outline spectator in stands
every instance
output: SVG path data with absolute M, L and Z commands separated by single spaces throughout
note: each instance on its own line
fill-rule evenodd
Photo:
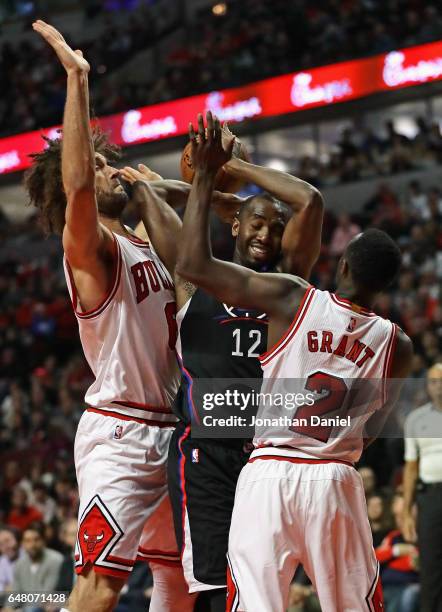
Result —
M 26 530 L 31 524 L 42 520 L 42 516 L 41 512 L 31 505 L 29 503 L 29 496 L 25 489 L 20 486 L 16 486 L 13 491 L 12 495 L 11 504 L 12 507 L 6 521 L 9 526 L 14 527 L 20 530 Z
M 22 543 L 25 554 L 17 562 L 15 566 L 14 573 L 13 590 L 19 592 L 34 592 L 43 591 L 54 592 L 57 583 L 61 566 L 63 561 L 63 556 L 58 552 L 50 549 L 45 546 L 45 542 L 43 534 L 43 529 L 39 524 L 35 524 L 24 530 Z
M 74 569 L 74 565 L 75 561 L 74 557 L 78 522 L 76 518 L 69 518 L 64 521 L 60 530 L 60 539 L 64 545 L 66 550 L 60 570 L 58 581 L 56 586 L 56 590 L 59 591 L 71 592 L 76 579 L 76 575 Z
M 19 558 L 23 553 L 20 544 L 19 532 L 12 528 L 8 527 L 0 527 L 0 593 L 9 589 L 12 588 L 15 564 Z
M 397 493 L 392 500 L 392 510 L 395 520 L 395 528 L 387 534 L 381 543 L 375 550 L 377 558 L 381 565 L 381 577 L 386 607 L 387 612 L 418 612 L 418 598 L 419 594 L 418 579 L 419 556 L 416 546 L 405 542 L 401 532 L 402 525 L 403 497 Z
M 338 219 L 338 223 L 332 235 L 329 251 L 330 255 L 340 257 L 351 239 L 361 232 L 361 228 L 355 223 L 351 219 L 350 215 L 346 213 L 342 213 Z
M 144 612 L 149 607 L 149 603 L 153 588 L 153 579 L 148 564 L 141 562 L 136 562 L 128 580 L 127 584 L 125 584 L 121 592 L 120 598 L 117 606 L 114 612 Z M 198 612 L 198 605 L 196 603 L 195 612 Z
M 367 512 L 373 537 L 373 543 L 374 547 L 377 547 L 391 529 L 392 525 L 390 513 L 385 498 L 378 494 L 372 494 L 367 499 Z
M 78 423 L 81 416 L 81 411 L 77 402 L 76 402 L 67 388 L 63 387 L 58 391 L 58 409 L 53 419 L 53 425 L 61 430 L 70 440 L 74 439 Z
M 423 190 L 420 181 L 414 180 L 409 183 L 408 187 L 409 195 L 408 194 L 409 201 L 409 205 L 412 215 L 419 219 L 428 219 L 429 217 L 428 200 L 426 195 Z
M 357 469 L 360 475 L 362 480 L 366 499 L 375 493 L 376 489 L 376 476 L 372 468 L 368 466 L 364 466 Z
M 32 488 L 31 499 L 32 506 L 41 514 L 43 522 L 46 524 L 52 523 L 51 522 L 55 516 L 56 508 L 56 504 L 53 498 L 49 496 L 47 488 L 43 483 L 38 483 Z
M 442 436 L 442 362 L 436 364 L 428 370 L 427 385 L 430 402 L 410 413 L 405 424 L 405 454 L 403 531 L 405 541 L 413 543 L 418 540 L 420 551 L 421 585 L 421 612 L 439 612 L 442 608 Z M 413 506 L 417 492 L 418 513 L 417 530 Z
M 321 609 L 318 598 L 312 585 L 310 584 L 304 584 L 293 582 L 290 588 L 289 599 L 289 605 L 288 612 L 321 612 Z

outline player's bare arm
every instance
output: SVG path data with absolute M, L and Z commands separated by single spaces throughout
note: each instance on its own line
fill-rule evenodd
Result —
M 154 180 L 151 184 L 157 194 L 161 197 L 173 208 L 180 208 L 185 207 L 191 190 L 191 185 L 183 181 L 168 179 L 162 180 Z M 211 203 L 212 209 L 223 222 L 231 224 L 242 203 L 246 200 L 234 194 L 221 192 L 214 190 Z
M 404 538 L 407 542 L 413 543 L 417 543 L 417 534 L 416 517 L 413 508 L 415 500 L 416 487 L 419 476 L 419 460 L 412 461 L 408 460 L 405 463 L 403 474 L 403 485 L 404 505 L 402 517 L 402 531 Z
M 155 175 L 156 180 L 161 180 L 160 175 L 154 173 L 144 165 L 137 170 L 126 166 L 120 172 L 120 176 L 132 185 L 132 200 L 136 205 L 145 231 L 158 255 L 165 265 L 169 272 L 173 276 L 176 264 L 178 240 L 182 225 L 181 220 L 175 212 L 152 186 L 149 177 Z M 140 231 L 141 228 L 137 228 L 136 234 L 143 237 Z
M 95 174 L 97 164 L 105 163 L 100 157 L 95 155 L 92 142 L 89 111 L 88 73 L 90 68 L 81 51 L 71 49 L 57 29 L 39 19 L 33 25 L 33 29 L 42 36 L 54 50 L 67 73 L 67 93 L 63 125 L 62 170 L 62 178 L 67 200 L 66 215 L 66 223 L 63 233 L 63 247 L 72 270 L 82 307 L 87 310 L 93 308 L 101 301 L 108 291 L 113 269 L 113 240 L 110 232 L 99 223 L 95 191 Z
M 382 430 L 388 418 L 395 406 L 399 398 L 405 380 L 410 374 L 412 368 L 413 350 L 413 345 L 411 339 L 398 327 L 396 327 L 395 350 L 391 366 L 391 370 L 389 378 L 385 382 L 387 395 L 385 405 L 368 420 L 366 426 L 366 437 L 364 437 L 364 447 L 367 448 L 376 438 Z
M 313 266 L 318 258 L 320 253 L 324 204 L 321 194 L 315 187 L 308 183 L 287 173 L 276 170 L 255 165 L 237 158 L 233 158 L 225 165 L 225 170 L 235 177 L 257 185 L 279 200 L 287 204 L 291 208 L 293 215 L 287 224 L 284 231 L 281 244 L 282 256 L 280 268 L 282 272 L 296 275 L 305 278 L 309 277 Z
M 234 139 L 223 149 L 219 121 L 208 112 L 206 135 L 202 114 L 198 118 L 198 140 L 191 124 L 189 133 L 192 144 L 192 161 L 196 172 L 185 213 L 179 254 L 177 264 L 177 272 L 182 277 L 210 292 L 220 301 L 245 307 L 259 309 L 270 314 L 272 319 L 269 332 L 269 344 L 279 338 L 289 325 L 306 285 L 305 281 L 291 276 L 280 274 L 258 273 L 237 264 L 222 261 L 213 257 L 211 247 L 209 229 L 209 210 L 216 173 L 230 158 Z

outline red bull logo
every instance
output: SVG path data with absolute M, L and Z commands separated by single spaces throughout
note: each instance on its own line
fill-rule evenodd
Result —
M 103 529 L 99 534 L 88 534 L 87 530 L 85 530 L 83 534 L 83 537 L 86 543 L 87 551 L 90 553 L 94 552 L 94 550 L 97 544 L 101 543 L 104 538 L 104 533 Z

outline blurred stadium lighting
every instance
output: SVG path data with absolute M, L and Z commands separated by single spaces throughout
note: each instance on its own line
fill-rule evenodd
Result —
M 223 16 L 225 15 L 227 11 L 227 7 L 226 3 L 223 2 L 215 4 L 212 8 L 212 11 L 214 15 L 219 16 Z

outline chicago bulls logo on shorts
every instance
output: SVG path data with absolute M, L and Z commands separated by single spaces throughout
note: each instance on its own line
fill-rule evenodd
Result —
M 100 534 L 88 534 L 86 529 L 85 528 L 83 535 L 83 539 L 85 540 L 87 548 L 87 552 L 91 552 L 90 553 L 94 552 L 96 544 L 101 542 L 104 538 L 104 530 L 103 532 L 102 530 Z
M 91 502 L 82 516 L 78 531 L 78 546 L 80 549 L 80 555 L 83 566 L 88 561 L 94 563 L 99 559 L 104 557 L 109 553 L 112 546 L 122 535 L 118 531 L 118 527 L 107 509 L 100 498 L 97 495 Z

